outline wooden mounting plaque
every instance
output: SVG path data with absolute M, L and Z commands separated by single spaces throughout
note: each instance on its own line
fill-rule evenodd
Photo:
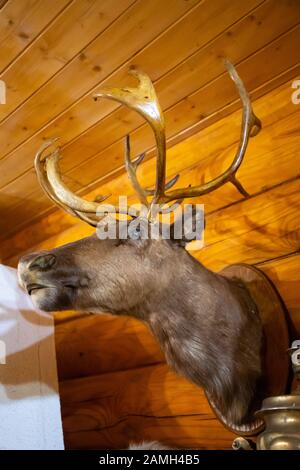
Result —
M 272 283 L 263 272 L 253 266 L 245 264 L 234 264 L 227 267 L 220 272 L 221 275 L 243 283 L 248 290 L 257 307 L 263 328 L 264 340 L 263 365 L 265 386 L 263 392 L 263 397 L 281 395 L 285 393 L 288 385 L 289 367 L 289 361 L 287 350 L 289 347 L 289 339 L 285 308 L 280 297 Z M 252 428 L 247 430 L 247 425 L 230 425 L 218 410 L 216 404 L 211 402 L 207 394 L 207 398 L 214 412 L 223 425 L 231 431 L 240 435 L 254 435 L 258 433 L 263 429 L 264 425 L 263 421 L 253 416 L 253 420 L 248 426 Z

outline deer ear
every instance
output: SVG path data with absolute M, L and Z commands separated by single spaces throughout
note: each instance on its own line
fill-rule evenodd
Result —
M 189 204 L 184 205 L 184 211 L 177 217 L 173 223 L 170 228 L 170 238 L 172 242 L 180 246 L 185 247 L 189 243 L 195 240 L 202 240 L 205 226 L 205 222 L 203 206 L 199 204 L 195 205 Z

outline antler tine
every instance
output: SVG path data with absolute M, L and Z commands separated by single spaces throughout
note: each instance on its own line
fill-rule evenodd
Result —
M 147 199 L 147 195 L 145 191 L 139 183 L 137 179 L 136 172 L 138 166 L 144 158 L 144 154 L 141 154 L 133 163 L 130 155 L 130 138 L 128 134 L 125 138 L 125 167 L 129 178 L 136 192 L 139 197 L 141 203 L 145 205 L 148 209 L 149 205 Z
M 211 181 L 199 186 L 183 188 L 177 189 L 165 194 L 162 199 L 165 204 L 176 199 L 180 199 L 190 197 L 197 197 L 208 193 L 222 186 L 227 182 L 231 182 L 244 196 L 248 196 L 248 194 L 241 184 L 236 178 L 236 173 L 241 164 L 246 151 L 248 142 L 250 137 L 257 135 L 261 128 L 261 122 L 254 113 L 251 104 L 250 98 L 242 81 L 233 65 L 226 59 L 225 65 L 238 90 L 243 106 L 243 113 L 241 131 L 240 142 L 234 160 L 226 171 Z
M 158 202 L 165 192 L 166 143 L 164 118 L 158 101 L 156 93 L 150 78 L 145 74 L 132 69 L 130 73 L 139 79 L 139 85 L 135 88 L 104 88 L 94 95 L 94 98 L 102 97 L 109 98 L 121 103 L 138 112 L 150 125 L 154 133 L 158 154 L 156 164 L 156 181 L 153 202 Z M 142 202 L 149 207 L 146 197 L 148 193 L 140 186 L 136 177 L 134 165 L 130 160 L 129 149 L 129 138 L 126 138 L 126 167 L 129 177 L 134 185 L 134 187 Z
M 167 182 L 165 184 L 165 190 L 171 189 L 177 182 L 180 176 L 181 175 L 177 174 Z M 155 194 L 155 190 L 153 189 L 145 189 L 146 194 L 150 196 L 156 195 Z
M 53 152 L 43 157 L 44 152 L 58 140 L 56 137 L 45 142 L 38 151 L 35 158 L 35 167 L 39 183 L 50 199 L 54 201 L 59 206 L 72 215 L 79 218 L 93 226 L 96 226 L 100 219 L 107 213 L 127 214 L 127 208 L 115 208 L 114 206 L 99 204 L 110 196 L 101 196 L 97 202 L 88 201 L 78 196 L 66 187 L 61 178 L 58 164 L 60 153 L 60 149 L 56 148 Z
M 79 218 L 91 225 L 96 226 L 97 222 L 85 215 L 73 210 L 65 205 L 57 198 L 48 182 L 47 175 L 45 169 L 45 159 L 49 157 L 42 158 L 44 151 L 54 144 L 59 138 L 54 138 L 46 141 L 40 148 L 36 155 L 35 160 L 35 168 L 38 180 L 40 185 L 50 199 L 56 204 L 70 214 Z M 59 149 L 57 149 L 53 152 L 59 154 Z
M 147 207 L 149 207 L 149 202 L 148 204 L 147 196 L 155 196 L 155 189 L 150 189 L 142 188 L 138 182 L 136 174 L 138 167 L 143 161 L 145 157 L 145 153 L 140 154 L 134 161 L 131 160 L 130 151 L 130 137 L 128 134 L 125 138 L 125 166 L 128 176 L 131 181 L 134 188 L 139 197 L 141 202 Z M 165 183 L 165 190 L 169 189 L 174 186 L 177 182 L 179 178 L 179 173 L 172 178 L 172 179 Z

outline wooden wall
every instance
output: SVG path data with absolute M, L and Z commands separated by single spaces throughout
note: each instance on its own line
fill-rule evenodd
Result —
M 194 255 L 209 268 L 217 271 L 231 263 L 244 262 L 256 265 L 270 277 L 279 291 L 289 312 L 292 339 L 300 336 L 300 224 L 299 219 L 300 195 L 300 105 L 291 103 L 292 81 L 300 78 L 300 2 L 286 0 L 177 2 L 170 18 L 170 2 L 162 2 L 164 22 L 149 36 L 157 9 L 152 1 L 120 2 L 119 19 L 136 7 L 135 25 L 144 41 L 139 51 L 131 50 L 132 58 L 123 66 L 122 51 L 113 46 L 112 26 L 104 30 L 110 41 L 110 49 L 90 37 L 91 45 L 84 57 L 76 56 L 71 40 L 66 39 L 70 56 L 58 48 L 48 57 L 49 67 L 37 67 L 37 76 L 27 81 L 28 99 L 21 105 L 22 96 L 14 86 L 14 104 L 1 129 L 5 137 L 10 130 L 13 140 L 5 139 L 0 142 L 9 157 L 0 159 L 0 179 L 3 184 L 0 215 L 5 232 L 2 237 L 0 252 L 4 263 L 15 265 L 21 254 L 34 249 L 54 247 L 92 233 L 92 229 L 81 222 L 53 208 L 40 192 L 32 168 L 33 153 L 45 136 L 61 133 L 65 150 L 62 167 L 70 186 L 92 199 L 99 193 L 112 193 L 112 203 L 116 200 L 120 187 L 132 203 L 136 198 L 127 180 L 122 163 L 123 136 L 130 131 L 133 138 L 134 153 L 148 149 L 147 160 L 138 172 L 144 186 L 153 185 L 155 164 L 152 139 L 145 125 L 134 115 L 107 102 L 95 108 L 87 93 L 103 79 L 92 75 L 115 66 L 114 83 L 125 83 L 128 66 L 135 63 L 151 74 L 166 113 L 168 132 L 168 178 L 180 172 L 180 185 L 196 184 L 220 174 L 231 160 L 238 145 L 241 113 L 235 89 L 223 70 L 222 57 L 228 55 L 235 63 L 251 94 L 255 111 L 262 121 L 263 131 L 251 141 L 238 177 L 250 194 L 246 201 L 230 183 L 197 201 L 204 203 L 206 216 L 205 247 Z M 204 448 L 230 448 L 234 435 L 224 429 L 214 417 L 201 390 L 175 374 L 167 367 L 156 342 L 143 324 L 131 319 L 69 314 L 57 315 L 56 341 L 66 448 L 125 448 L 131 440 L 154 439 L 173 446 Z M 40 59 L 41 45 L 33 47 L 43 27 L 35 18 L 32 11 L 30 52 L 33 56 L 31 64 L 46 61 L 46 51 Z M 83 2 L 66 2 L 61 12 L 54 12 L 56 26 L 66 24 L 66 12 Z M 22 44 L 10 40 L 11 59 L 17 53 L 22 61 Z M 101 70 L 90 70 L 96 67 L 101 49 Z M 128 41 L 133 43 L 139 35 L 135 31 Z M 56 30 L 49 28 L 49 40 Z M 66 79 L 73 81 L 66 91 Z M 53 9 L 64 2 L 53 2 Z

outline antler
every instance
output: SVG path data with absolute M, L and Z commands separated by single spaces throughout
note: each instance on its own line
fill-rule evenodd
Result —
M 154 193 L 154 201 L 159 200 L 165 193 L 166 152 L 165 124 L 163 114 L 153 85 L 149 76 L 141 72 L 134 70 L 130 70 L 130 73 L 138 78 L 140 84 L 135 88 L 104 88 L 94 95 L 95 101 L 100 97 L 110 98 L 123 104 L 136 111 L 145 118 L 151 127 L 154 133 L 157 149 L 156 172 L 156 181 Z M 143 203 L 149 207 L 149 204 L 146 197 L 147 193 L 139 184 L 136 175 L 137 165 L 141 162 L 132 163 L 130 157 L 130 149 L 129 138 L 127 135 L 125 146 L 125 161 L 128 174 L 138 195 Z
M 52 152 L 44 157 L 43 153 L 55 143 L 59 138 L 52 138 L 43 143 L 36 155 L 34 164 L 39 183 L 49 198 L 55 202 L 59 206 L 72 215 L 76 216 L 91 225 L 96 227 L 100 219 L 107 213 L 118 213 L 127 214 L 127 208 L 115 208 L 115 206 L 99 204 L 110 196 L 97 196 L 97 202 L 88 201 L 78 196 L 68 189 L 62 181 L 58 165 L 60 154 L 60 148 L 58 147 Z M 128 214 L 135 218 L 137 214 Z
M 249 195 L 240 182 L 236 179 L 236 173 L 240 166 L 244 157 L 247 147 L 248 142 L 250 137 L 257 135 L 261 128 L 261 122 L 254 113 L 251 104 L 250 98 L 242 81 L 233 65 L 226 59 L 225 65 L 238 90 L 243 106 L 243 111 L 240 142 L 239 141 L 239 146 L 233 161 L 227 170 L 213 180 L 199 186 L 177 189 L 165 194 L 161 197 L 160 202 L 164 203 L 168 203 L 176 199 L 180 199 L 190 197 L 197 197 L 208 193 L 220 187 L 226 183 L 230 182 L 235 185 L 238 190 L 246 197 Z
M 225 65 L 238 90 L 243 106 L 243 111 L 240 142 L 234 159 L 228 169 L 219 176 L 208 182 L 194 187 L 190 186 L 169 191 L 172 186 L 177 182 L 179 174 L 172 178 L 169 182 L 165 182 L 166 166 L 166 143 L 164 118 L 152 82 L 146 74 L 133 70 L 129 72 L 138 78 L 140 84 L 135 88 L 106 88 L 101 90 L 94 96 L 95 100 L 100 97 L 108 98 L 119 102 L 138 112 L 150 125 L 154 133 L 157 149 L 155 189 L 151 190 L 143 188 L 138 182 L 137 169 L 146 154 L 142 154 L 132 162 L 130 152 L 130 138 L 126 135 L 125 142 L 125 166 L 130 180 L 142 204 L 148 208 L 148 215 L 150 219 L 155 215 L 154 206 L 167 204 L 173 201 L 180 202 L 185 198 L 200 196 L 216 189 L 230 181 L 245 196 L 249 195 L 235 176 L 240 166 L 246 151 L 249 138 L 257 134 L 261 127 L 261 123 L 252 110 L 251 101 L 242 81 L 231 62 L 226 61 Z M 43 158 L 44 151 L 54 144 L 57 139 L 50 139 L 41 146 L 35 158 L 35 166 L 39 182 L 49 197 L 57 204 L 68 212 L 95 226 L 100 218 L 107 213 L 112 212 L 136 217 L 139 213 L 133 212 L 129 213 L 127 208 L 98 204 L 108 198 L 103 196 L 97 198 L 97 202 L 88 201 L 78 196 L 68 189 L 61 178 L 58 165 L 60 149 L 56 148 L 53 152 Z M 151 196 L 152 200 L 147 199 Z

